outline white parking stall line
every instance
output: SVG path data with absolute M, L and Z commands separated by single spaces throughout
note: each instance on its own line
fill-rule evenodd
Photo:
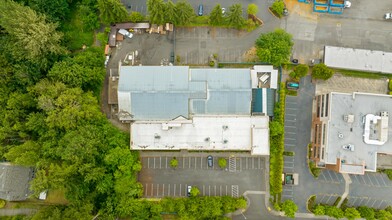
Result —
M 285 127 L 290 128 L 298 128 L 296 126 L 292 126 L 286 125 L 283 127 L 287 128 Z
M 285 137 L 285 140 L 296 140 L 296 138 L 291 138 Z
M 355 198 L 351 197 L 355 200 L 351 202 L 353 203 L 351 203 L 352 205 L 353 206 L 354 206 L 356 201 L 358 198 Z M 350 199 L 349 200 L 350 202 Z
M 183 156 L 183 161 L 182 166 L 183 164 L 183 170 L 185 167 L 184 168 L 185 164 L 184 166 L 185 163 L 185 158 Z
M 148 184 L 146 182 L 145 187 L 145 195 L 147 198 L 148 192 Z
M 210 186 L 209 184 L 208 191 L 208 196 L 211 196 L 211 193 Z
M 226 193 L 225 194 L 227 197 L 228 193 L 228 191 L 227 193 L 228 189 L 227 184 L 226 186 Z
M 258 166 L 260 170 L 261 168 L 261 158 L 259 156 L 258 161 L 259 166 Z
M 296 132 L 290 132 L 286 131 L 285 134 L 296 134 Z
M 321 198 L 319 203 L 323 203 L 323 202 L 325 195 L 321 195 L 324 197 Z
M 332 182 L 333 180 L 333 179 L 329 171 L 327 171 L 328 174 L 331 179 Z
M 254 169 L 254 158 L 252 158 L 252 169 Z
M 296 116 L 296 114 L 290 114 L 286 113 L 287 116 Z
M 365 174 L 368 178 L 372 186 L 374 186 L 373 182 L 372 182 L 370 177 L 368 176 L 370 175 Z
M 189 166 L 189 170 L 191 167 L 191 157 L 188 158 Z
M 151 197 L 153 197 L 153 185 L 155 184 L 151 184 Z
M 176 184 L 174 184 L 174 191 L 173 189 L 174 193 L 174 198 L 176 195 Z
M 248 157 L 246 157 L 246 168 L 248 171 Z
M 200 157 L 200 168 L 203 169 L 203 164 L 202 159 L 204 158 Z
M 217 196 L 216 189 L 216 185 L 214 185 L 214 196 Z
M 168 167 L 168 157 L 166 157 L 166 170 Z
M 378 176 L 374 176 L 375 181 L 376 179 L 377 185 L 377 186 L 381 186 L 381 185 L 378 180 Z
M 179 195 L 181 198 L 182 194 L 182 190 L 181 192 L 182 184 L 178 184 L 180 185 L 179 189 L 180 187 L 179 192 L 180 192 Z
M 220 196 L 222 196 L 222 186 L 220 184 Z
M 156 166 L 155 161 L 155 156 L 153 162 L 154 160 L 154 170 L 155 168 L 155 164 Z
M 374 207 L 374 203 L 375 204 L 377 200 L 375 200 L 371 206 L 372 207 Z
M 285 146 L 290 147 L 295 147 L 297 145 L 293 144 L 285 143 Z
M 162 191 L 163 189 L 162 193 L 162 197 L 164 197 L 165 188 L 165 184 L 163 184 L 163 188 Z
M 361 174 L 360 178 L 364 183 L 362 184 L 369 185 L 365 180 L 365 179 Z
M 168 186 L 168 196 L 170 196 L 171 187 L 169 183 Z
M 326 203 L 327 205 L 329 201 L 332 197 L 331 195 L 330 195 L 327 200 Z
M 384 184 L 384 186 L 388 186 L 384 180 L 384 176 L 382 175 L 381 174 L 381 178 Z
M 361 200 L 359 204 L 359 206 L 360 206 L 365 198 L 361 198 Z
M 150 168 L 150 158 L 147 158 L 148 162 L 148 168 Z
M 367 202 L 366 202 L 365 206 L 368 206 L 368 204 L 371 199 L 367 198 Z
M 161 168 L 162 163 L 162 157 L 158 157 L 160 158 L 160 170 L 162 167 Z
M 159 194 L 158 196 L 159 193 L 159 184 L 157 184 L 157 193 L 156 194 L 158 198 Z

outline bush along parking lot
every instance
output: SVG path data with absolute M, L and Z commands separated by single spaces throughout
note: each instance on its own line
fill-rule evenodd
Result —
M 317 197 L 313 196 L 308 200 L 308 205 L 309 211 L 313 212 L 316 216 L 320 216 L 325 215 L 339 219 L 345 217 L 350 220 L 361 218 L 366 219 L 386 219 L 384 220 L 392 219 L 392 207 L 388 207 L 385 209 L 379 210 L 364 206 L 354 207 L 347 207 L 348 200 L 346 199 L 342 202 L 341 208 L 334 206 L 341 200 L 339 199 L 336 200 L 334 205 L 330 206 L 331 205 L 319 204 L 315 205 L 314 202 Z M 312 205 L 310 202 L 312 199 Z
M 284 122 L 285 100 L 285 95 L 284 83 L 281 83 L 280 96 L 280 102 L 276 103 L 274 111 L 274 116 L 273 123 L 270 124 L 270 141 L 271 145 L 270 150 L 270 192 L 274 199 L 273 203 L 280 203 L 280 201 L 277 201 L 277 197 L 282 191 L 282 181 L 281 177 L 283 170 L 283 163 L 284 141 Z M 272 128 L 271 124 L 274 126 Z

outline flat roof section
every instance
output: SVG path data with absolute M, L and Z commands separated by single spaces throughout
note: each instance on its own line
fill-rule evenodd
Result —
M 377 157 L 377 153 L 392 154 L 392 141 L 390 137 L 386 140 L 385 144 L 379 145 L 365 143 L 366 125 L 366 116 L 370 114 L 379 115 L 383 112 L 387 112 L 392 110 L 392 96 L 386 95 L 363 93 L 359 93 L 355 92 L 351 94 L 343 93 L 336 93 L 332 92 L 330 95 L 330 117 L 327 126 L 328 126 L 327 133 L 325 159 L 327 164 L 336 164 L 336 158 L 341 158 L 342 164 L 359 165 L 365 164 L 365 171 L 376 171 Z M 392 128 L 391 119 L 389 116 L 387 122 L 382 123 L 388 125 L 388 135 L 391 135 Z M 385 133 L 385 127 L 384 130 L 376 129 L 372 129 L 372 135 L 379 137 L 377 132 L 381 132 Z M 354 150 L 344 149 L 342 147 L 350 144 L 354 146 Z M 346 167 L 348 171 L 354 167 Z
M 268 129 L 269 120 L 268 116 L 194 116 L 192 121 L 181 118 L 178 120 L 155 122 L 142 121 L 131 124 L 131 148 L 135 150 L 178 150 L 182 149 L 193 150 L 239 150 L 250 151 L 255 155 L 269 155 L 269 127 Z
M 392 53 L 390 52 L 379 51 L 339 47 L 329 46 L 325 46 L 324 57 L 324 63 L 329 67 L 344 69 L 349 69 L 354 70 L 374 72 L 388 73 L 392 73 Z

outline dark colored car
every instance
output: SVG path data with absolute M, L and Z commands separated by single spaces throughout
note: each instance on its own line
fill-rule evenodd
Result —
M 203 6 L 204 5 L 200 4 L 198 10 L 198 15 L 201 16 L 203 15 Z
M 213 167 L 213 158 L 210 154 L 207 158 L 207 163 L 208 167 Z

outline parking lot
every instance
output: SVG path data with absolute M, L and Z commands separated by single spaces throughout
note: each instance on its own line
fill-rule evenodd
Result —
M 332 183 L 337 184 L 344 183 L 344 180 L 342 174 L 329 170 L 325 169 L 323 169 L 320 174 L 318 178 L 318 180 L 324 182 L 328 183 Z
M 200 191 L 200 195 L 205 196 L 222 196 L 226 195 L 236 197 L 241 196 L 244 192 L 249 190 L 254 191 L 261 191 L 265 190 L 265 159 L 261 157 L 227 157 L 227 169 L 221 169 L 218 164 L 219 157 L 214 156 L 214 167 L 208 167 L 206 157 L 204 156 L 196 156 L 176 157 L 178 165 L 175 169 L 170 166 L 170 161 L 174 157 L 164 156 L 158 157 L 141 157 L 142 167 L 139 180 L 144 186 L 144 197 L 156 197 L 158 198 L 167 196 L 176 197 L 182 197 L 186 196 L 186 190 L 188 185 L 196 186 Z
M 365 175 L 350 175 L 351 180 L 353 185 L 357 184 L 366 185 L 366 186 L 375 187 L 392 187 L 392 183 L 385 174 L 379 173 L 365 173 Z

